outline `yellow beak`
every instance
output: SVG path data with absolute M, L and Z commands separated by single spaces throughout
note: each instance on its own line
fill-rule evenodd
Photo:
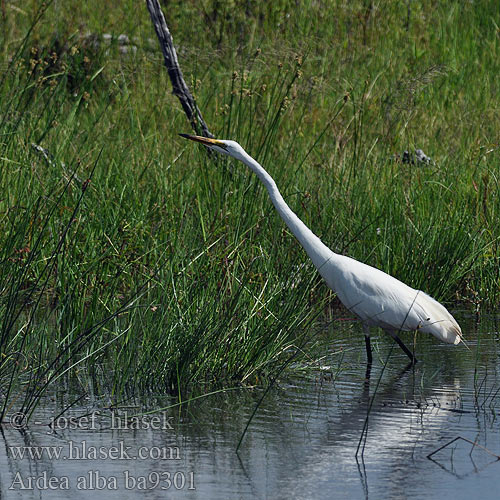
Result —
M 180 136 L 184 138 L 199 142 L 207 146 L 218 146 L 222 148 L 226 147 L 224 143 L 218 140 L 210 138 L 199 136 L 186 134 L 182 134 L 181 132 Z

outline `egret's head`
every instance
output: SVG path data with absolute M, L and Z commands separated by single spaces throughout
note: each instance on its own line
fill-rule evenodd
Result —
M 226 154 L 233 157 L 237 159 L 242 159 L 245 152 L 241 146 L 237 142 L 230 140 L 223 140 L 203 137 L 199 136 L 184 134 L 178 134 L 183 137 L 200 143 L 204 145 L 217 152 Z

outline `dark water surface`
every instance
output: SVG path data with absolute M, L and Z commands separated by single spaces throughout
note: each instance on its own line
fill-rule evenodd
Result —
M 407 358 L 396 346 L 385 369 L 381 368 L 391 349 L 391 340 L 378 331 L 374 338 L 376 352 L 370 382 L 366 382 L 364 343 L 359 323 L 334 322 L 323 335 L 332 340 L 315 370 L 310 368 L 303 375 L 279 384 L 269 392 L 251 424 L 238 455 L 234 452 L 247 420 L 262 392 L 237 390 L 200 399 L 181 409 L 171 408 L 125 425 L 125 416 L 135 415 L 137 408 L 120 408 L 112 422 L 111 413 L 100 405 L 75 406 L 56 423 L 57 433 L 49 433 L 47 425 L 75 395 L 57 394 L 40 407 L 32 423 L 22 432 L 6 424 L 0 445 L 0 498 L 98 498 L 289 499 L 415 499 L 428 498 L 445 499 L 500 499 L 500 461 L 478 446 L 474 448 L 464 440 L 457 440 L 428 459 L 427 455 L 459 436 L 472 441 L 500 456 L 500 425 L 499 326 L 493 318 L 484 318 L 478 323 L 465 316 L 459 319 L 470 348 L 446 346 L 425 335 L 417 340 L 417 368 L 405 370 Z M 363 454 L 354 459 L 366 421 L 368 405 L 372 402 Z M 169 405 L 169 400 L 149 402 L 153 408 Z M 30 453 L 41 457 L 28 458 Z

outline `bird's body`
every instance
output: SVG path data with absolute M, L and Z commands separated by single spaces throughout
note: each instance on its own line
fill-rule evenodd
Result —
M 459 344 L 462 336 L 460 327 L 453 317 L 444 306 L 422 291 L 416 290 L 380 270 L 351 258 L 333 252 L 303 223 L 284 201 L 273 179 L 257 161 L 247 154 L 239 144 L 233 141 L 212 139 L 181 134 L 183 137 L 200 142 L 219 152 L 227 154 L 243 162 L 255 172 L 267 189 L 271 200 L 279 214 L 301 244 L 328 285 L 336 294 L 345 307 L 360 318 L 365 328 L 368 361 L 371 362 L 371 352 L 368 327 L 377 326 L 385 330 L 395 339 L 412 361 L 416 361 L 413 355 L 396 335 L 398 331 L 419 331 L 432 334 L 441 341 L 452 344 Z
M 443 342 L 455 344 L 460 343 L 461 331 L 459 326 L 451 314 L 440 303 L 420 290 L 416 290 L 380 270 L 345 256 L 336 255 L 337 259 L 335 277 L 327 271 L 323 276 L 330 288 L 334 290 L 345 307 L 354 313 L 368 326 L 378 326 L 387 331 L 396 332 L 400 330 L 409 331 L 419 331 L 432 334 Z

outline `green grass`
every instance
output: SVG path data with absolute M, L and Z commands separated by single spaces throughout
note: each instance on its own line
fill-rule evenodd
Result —
M 0 253 L 0 340 L 4 414 L 17 404 L 29 412 L 49 383 L 75 376 L 81 387 L 121 395 L 141 389 L 179 393 L 244 382 L 252 385 L 276 371 L 291 352 L 311 339 L 311 327 L 320 313 L 329 312 L 332 296 L 276 213 L 259 181 L 242 165 L 213 156 L 176 135 L 189 130 L 187 120 L 172 94 L 146 7 L 130 2 L 106 9 L 98 2 L 59 2 L 36 20 L 36 2 L 28 2 L 23 11 L 7 1 L 2 7 L 0 103 Z M 435 4 L 389 2 L 373 7 L 371 2 L 267 2 L 258 7 L 237 0 L 225 3 L 199 2 L 169 2 L 168 19 L 184 73 L 210 128 L 218 137 L 236 139 L 269 170 L 292 208 L 333 249 L 378 267 L 454 306 L 493 309 L 500 304 L 498 156 L 500 6 L 493 2 Z M 421 147 L 436 163 L 410 166 L 394 160 L 394 155 Z M 123 54 L 116 36 L 125 32 L 135 46 Z M 104 33 L 114 34 L 114 41 L 96 43 Z

